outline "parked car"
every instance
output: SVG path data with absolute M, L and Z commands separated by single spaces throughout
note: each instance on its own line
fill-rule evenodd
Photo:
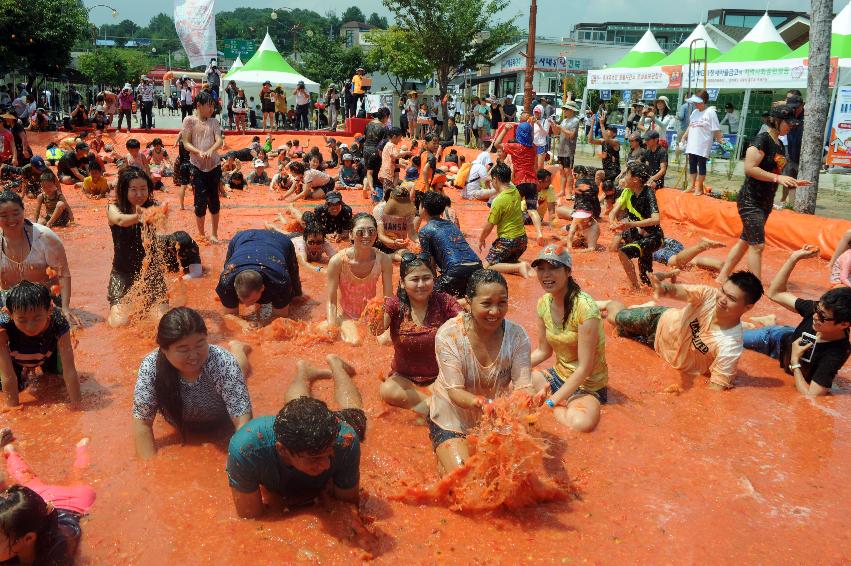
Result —
M 562 99 L 561 95 L 549 92 L 542 93 L 536 93 L 538 99 L 545 98 L 549 99 L 555 107 L 555 118 L 560 121 L 562 113 L 561 107 L 562 103 Z M 514 95 L 513 103 L 520 109 L 523 108 L 524 100 L 524 93 L 518 93 Z

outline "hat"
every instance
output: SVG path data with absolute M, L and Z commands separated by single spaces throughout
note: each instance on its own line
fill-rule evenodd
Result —
M 1 115 L 0 114 L 0 118 L 7 119 L 17 119 L 15 116 L 8 112 Z
M 581 109 L 580 108 L 575 102 L 571 101 L 567 101 L 562 104 L 562 109 L 569 109 L 575 111 L 573 112 L 577 112 Z
M 533 112 L 535 114 L 543 114 L 544 109 L 542 105 L 540 104 L 539 104 L 534 107 Z
M 591 211 L 583 210 L 574 210 L 570 216 L 574 219 L 586 219 L 592 217 L 593 215 Z
M 692 95 L 691 97 L 686 100 L 686 102 L 693 103 L 705 103 L 704 99 L 701 97 L 696 95 Z
M 532 262 L 532 267 L 536 267 L 540 262 L 545 261 L 561 265 L 570 269 L 572 268 L 572 259 L 570 254 L 563 244 L 550 244 L 541 251 L 537 259 Z
M 95 109 L 97 113 L 98 112 L 104 112 L 104 106 L 102 105 L 96 105 Z
M 339 146 L 340 149 L 348 149 L 349 146 L 347 144 L 343 143 L 342 142 Z
M 365 72 L 365 69 L 362 67 L 358 67 L 356 70 L 356 72 L 363 71 Z
M 512 101 L 513 99 L 514 98 L 510 95 L 506 96 L 505 95 L 505 100 Z
M 266 163 L 261 159 L 256 159 L 254 162 L 254 167 L 265 167 L 266 165 Z
M 89 150 L 89 145 L 86 143 L 81 141 L 76 144 L 75 149 L 77 151 Z
M 639 143 L 642 139 L 642 135 L 639 131 L 635 131 L 631 133 L 629 137 L 629 141 L 639 141 Z
M 515 138 L 517 142 L 526 147 L 534 147 L 533 138 L 533 126 L 527 122 L 522 122 L 515 128 Z
M 416 181 L 419 177 L 419 171 L 416 166 L 411 166 L 406 169 L 405 176 L 405 181 Z
M 352 154 L 348 153 L 346 153 L 342 155 L 342 160 L 344 161 L 348 160 L 353 161 L 353 157 Z
M 661 95 L 663 96 L 659 96 L 656 100 L 656 102 L 660 101 L 664 102 L 666 107 L 670 110 L 670 104 L 669 100 L 667 96 Z
M 342 196 L 339 191 L 331 191 L 326 194 L 325 200 L 327 204 L 338 204 L 343 202 Z
M 267 80 L 262 83 L 263 87 L 264 86 L 268 85 L 271 86 L 271 81 Z
M 305 82 L 301 80 L 297 82 L 297 87 L 303 87 L 305 86 Z
M 655 130 L 651 130 L 646 134 L 645 139 L 648 140 L 656 139 L 657 141 L 660 137 L 660 136 L 659 132 Z
M 122 90 L 128 90 L 132 89 L 130 83 L 125 83 Z
M 788 105 L 777 105 L 770 110 L 770 115 L 775 118 L 787 122 L 790 126 L 795 127 L 801 124 L 801 120 L 796 115 L 796 108 Z
M 328 137 L 326 141 L 326 147 L 329 147 L 335 144 L 336 144 L 336 139 L 332 137 Z
M 45 169 L 46 165 L 44 160 L 41 156 L 35 155 L 30 158 L 30 164 L 34 167 L 38 169 Z

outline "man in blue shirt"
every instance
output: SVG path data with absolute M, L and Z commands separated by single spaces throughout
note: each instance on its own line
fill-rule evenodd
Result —
M 329 369 L 314 368 L 300 359 L 297 364 L 297 374 L 286 393 L 286 403 L 277 416 L 262 416 L 250 421 L 234 434 L 228 448 L 227 472 L 237 515 L 246 518 L 257 518 L 266 510 L 260 488 L 264 488 L 267 504 L 277 507 L 291 508 L 310 504 L 327 489 L 338 500 L 359 504 L 359 479 L 360 445 L 365 435 L 366 421 L 360 394 L 352 380 L 355 370 L 337 355 L 327 355 Z M 340 411 L 332 412 L 324 402 L 311 397 L 310 388 L 313 380 L 333 378 L 336 402 L 342 407 Z
M 437 192 L 430 191 L 424 194 L 420 209 L 421 219 L 427 223 L 419 232 L 419 239 L 422 251 L 432 256 L 440 271 L 440 275 L 435 282 L 434 290 L 445 292 L 459 298 L 464 297 L 470 275 L 483 267 L 481 261 L 466 240 L 458 227 L 453 222 L 441 218 L 449 202 L 449 198 Z
M 231 241 L 228 248 L 223 270 L 216 288 L 216 292 L 226 313 L 232 315 L 239 315 L 239 304 L 249 307 L 256 304 L 272 304 L 272 317 L 286 316 L 287 308 L 292 299 L 302 295 L 297 258 L 293 244 L 289 237 L 276 231 L 257 229 L 239 231 Z

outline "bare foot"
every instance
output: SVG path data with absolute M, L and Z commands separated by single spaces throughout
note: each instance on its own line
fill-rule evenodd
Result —
M 722 248 L 727 247 L 722 242 L 716 241 L 702 236 L 701 241 L 701 245 L 705 247 L 707 250 L 710 249 Z
M 11 428 L 8 427 L 0 429 L 0 448 L 11 444 L 15 439 Z
M 307 381 L 311 382 L 318 379 L 325 379 L 329 378 L 333 375 L 329 369 L 317 368 L 302 360 L 298 360 L 297 363 L 298 374 L 303 376 Z
M 681 273 L 681 269 L 673 269 L 667 272 L 654 272 L 652 275 L 660 282 L 666 279 L 670 279 L 672 283 L 676 283 L 677 276 Z
M 356 375 L 356 368 L 355 368 L 339 356 L 335 354 L 329 354 L 325 357 L 329 365 L 339 364 L 350 376 Z
M 212 244 L 218 244 L 221 242 L 220 241 L 216 235 L 211 235 L 209 238 L 209 242 Z

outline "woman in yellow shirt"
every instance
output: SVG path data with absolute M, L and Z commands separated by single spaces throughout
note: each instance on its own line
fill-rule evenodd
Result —
M 537 303 L 539 345 L 531 355 L 532 368 L 539 365 L 555 352 L 556 364 L 548 370 L 532 372 L 533 385 L 541 397 L 548 396 L 543 403 L 554 410 L 554 415 L 559 422 L 576 431 L 589 432 L 595 428 L 599 420 L 601 407 L 607 400 L 608 371 L 605 356 L 605 337 L 599 310 L 593 298 L 582 290 L 571 275 L 572 259 L 568 251 L 560 244 L 553 244 L 544 248 L 533 264 L 539 281 L 546 293 Z

